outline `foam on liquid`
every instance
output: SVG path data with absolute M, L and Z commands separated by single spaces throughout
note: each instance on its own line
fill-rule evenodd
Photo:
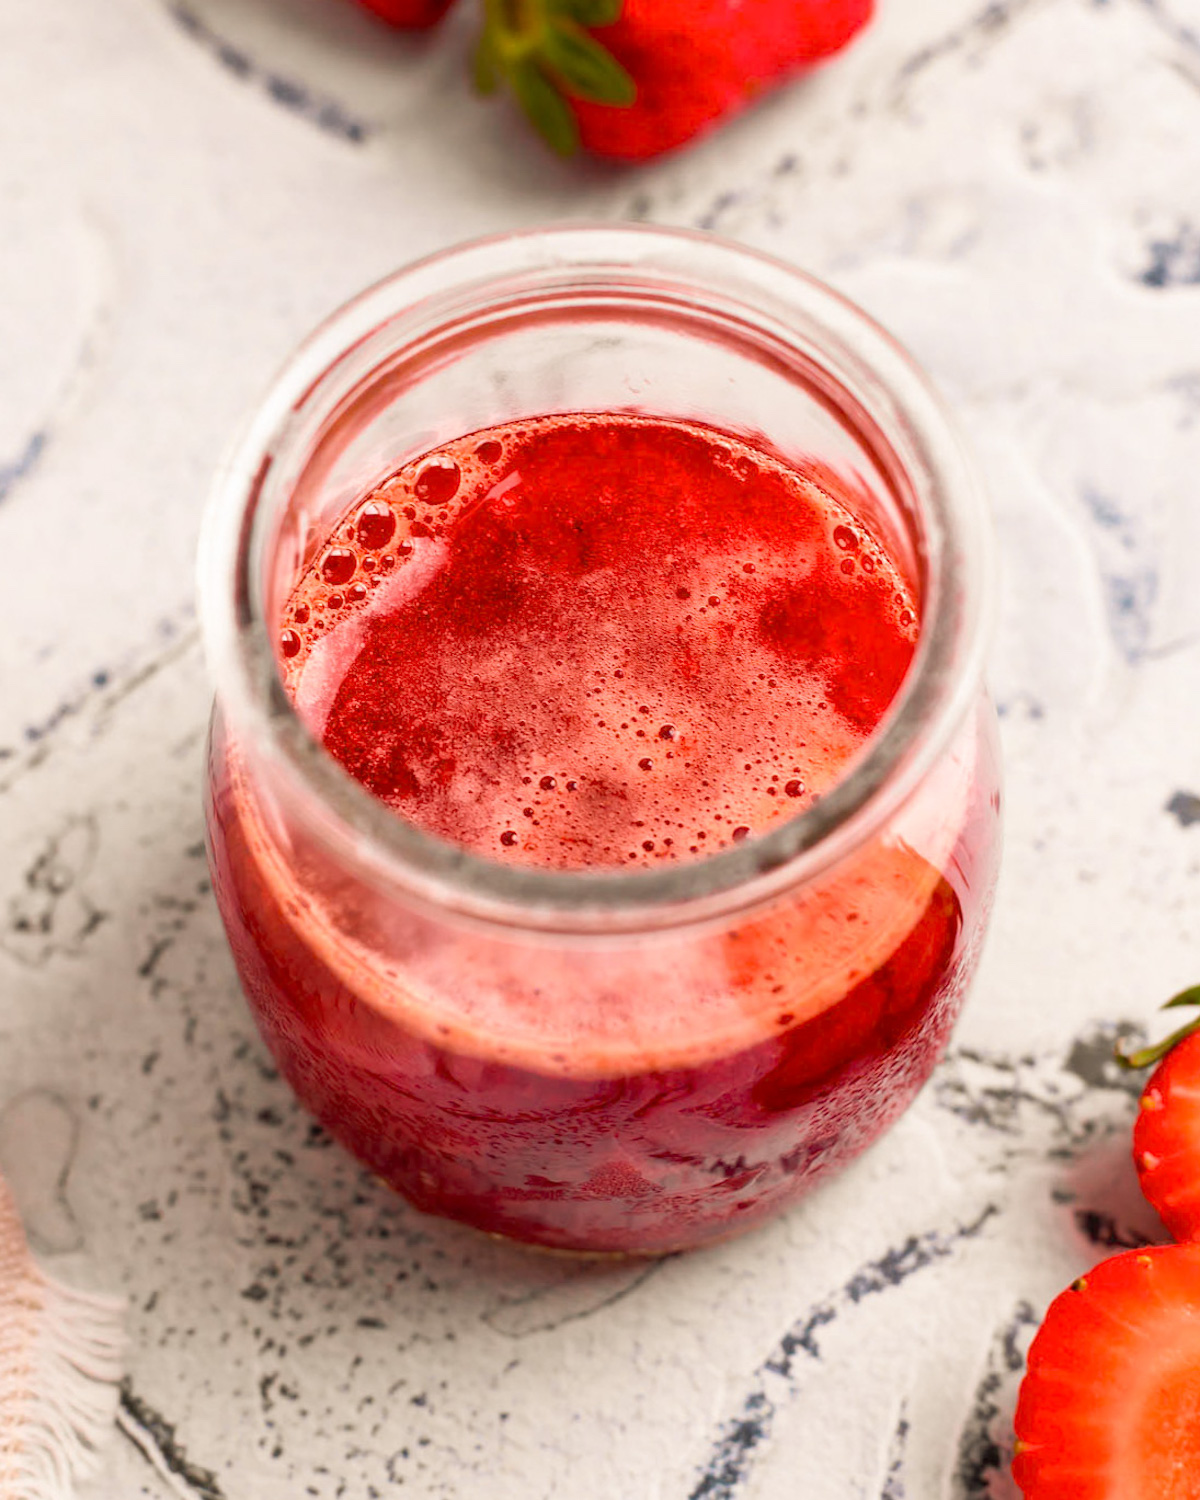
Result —
M 417 826 L 493 859 L 558 868 L 639 868 L 701 857 L 793 816 L 838 780 L 885 713 L 910 663 L 918 632 L 916 604 L 894 561 L 823 479 L 708 428 L 645 418 L 581 415 L 523 422 L 473 434 L 412 462 L 353 508 L 299 579 L 281 620 L 280 658 L 286 684 L 309 727 L 355 777 Z M 419 1034 L 467 1053 L 560 1072 L 601 1074 L 705 1062 L 821 1012 L 885 959 L 920 918 L 938 878 L 934 865 L 908 848 L 879 845 L 817 897 L 713 939 L 609 960 L 606 985 L 568 953 L 535 955 L 497 943 L 480 964 L 449 948 L 416 953 L 399 976 L 300 891 L 306 937 L 358 995 Z M 933 857 L 947 853 L 961 824 L 969 772 L 956 767 L 954 799 Z M 274 883 L 287 885 L 284 867 L 270 857 Z
M 805 476 L 734 440 L 696 427 L 631 418 L 573 417 L 518 424 L 461 440 L 413 463 L 369 496 L 318 555 L 291 599 L 282 638 L 286 684 L 311 729 L 358 780 L 425 830 L 495 859 L 559 868 L 638 866 L 701 857 L 795 814 L 835 782 L 882 715 L 906 670 L 916 639 L 916 609 L 890 558 L 833 496 Z

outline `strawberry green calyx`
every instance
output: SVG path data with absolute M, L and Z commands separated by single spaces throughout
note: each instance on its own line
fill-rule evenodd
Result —
M 510 88 L 527 117 L 552 148 L 566 156 L 579 147 L 579 128 L 569 98 L 627 107 L 635 101 L 636 87 L 632 76 L 586 28 L 613 24 L 620 15 L 622 0 L 485 0 L 485 27 L 476 48 L 474 69 L 476 86 L 481 93 L 492 93 L 502 82 Z
M 1170 1034 L 1160 1042 L 1135 1051 L 1129 1051 L 1119 1044 L 1115 1050 L 1116 1061 L 1123 1067 L 1130 1070 L 1144 1069 L 1158 1063 L 1185 1038 L 1200 1030 L 1200 1016 Z M 1164 1004 L 1163 1009 L 1190 1007 L 1200 1007 L 1200 984 L 1181 991 Z

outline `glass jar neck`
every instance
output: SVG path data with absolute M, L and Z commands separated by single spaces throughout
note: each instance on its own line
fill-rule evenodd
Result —
M 991 590 L 986 518 L 975 478 L 941 404 L 920 372 L 883 331 L 836 294 L 790 267 L 706 236 L 632 228 L 585 227 L 543 231 L 479 242 L 427 260 L 372 288 L 325 323 L 287 364 L 220 476 L 206 519 L 200 562 L 201 611 L 219 702 L 241 751 L 317 837 L 402 897 L 490 924 L 552 932 L 628 933 L 706 921 L 761 904 L 780 891 L 814 879 L 884 827 L 943 756 L 979 692 Z M 841 444 L 878 513 L 872 520 L 912 562 L 923 622 L 915 658 L 896 699 L 844 779 L 802 814 L 711 857 L 654 871 L 557 871 L 500 864 L 423 833 L 352 780 L 311 735 L 283 689 L 273 648 L 283 594 L 329 526 L 364 493 L 363 476 L 380 479 L 419 448 L 487 424 L 480 414 L 544 414 L 573 401 L 583 371 L 592 382 L 590 409 L 661 410 L 667 401 L 745 430 L 768 408 L 780 431 L 766 436 L 785 454 L 800 414 L 821 442 Z M 471 362 L 486 348 L 500 393 L 488 395 Z M 637 358 L 650 388 L 631 395 L 628 365 Z M 622 337 L 630 346 L 624 360 L 602 357 Z

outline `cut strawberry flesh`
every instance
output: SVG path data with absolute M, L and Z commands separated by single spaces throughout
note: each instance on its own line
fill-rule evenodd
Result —
M 1129 1251 L 1103 1262 L 1053 1302 L 1030 1350 L 1015 1421 L 1018 1445 L 1012 1474 L 1028 1500 L 1200 1500 L 1200 1245 L 1186 1244 Z

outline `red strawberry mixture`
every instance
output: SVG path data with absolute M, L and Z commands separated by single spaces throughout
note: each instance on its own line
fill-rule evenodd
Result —
M 1184 1244 L 1127 1251 L 1100 1264 L 1053 1302 L 1030 1350 L 1015 1421 L 1017 1450 L 1012 1473 L 1027 1500 L 1200 1500 L 1200 1245 Z

